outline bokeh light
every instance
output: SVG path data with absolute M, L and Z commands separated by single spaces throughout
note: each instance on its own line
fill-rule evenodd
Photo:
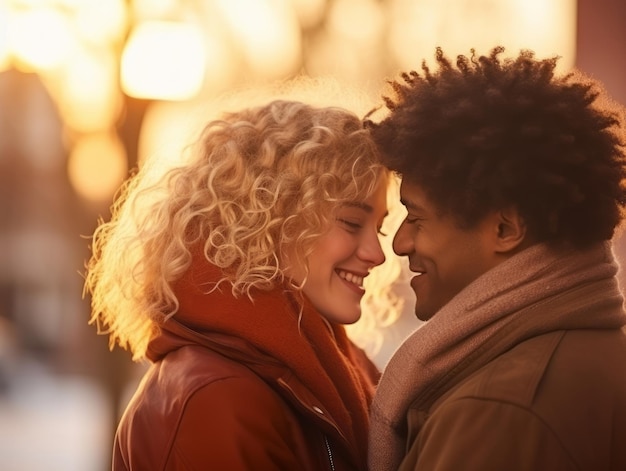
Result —
M 121 58 L 121 82 L 124 92 L 132 97 L 166 100 L 184 100 L 192 98 L 199 93 L 204 78 L 205 56 L 201 32 L 191 24 L 160 21 L 146 21 L 135 26 L 129 38 Z
M 60 111 L 67 125 L 76 132 L 87 133 L 107 130 L 114 126 L 119 116 L 122 105 L 122 98 L 118 83 L 118 65 L 113 50 L 104 48 L 91 49 L 85 49 L 77 51 L 73 59 L 73 66 L 54 76 L 50 77 L 50 86 L 55 88 L 56 94 L 60 97 L 59 104 Z
M 58 67 L 66 61 L 70 53 L 71 48 L 75 45 L 70 33 L 70 25 L 65 15 L 57 10 L 50 8 L 39 8 L 35 9 L 14 10 L 8 30 L 8 38 L 17 63 L 27 70 L 43 70 Z
M 74 12 L 74 19 L 76 27 L 77 35 L 85 41 L 91 44 L 95 44 L 118 43 L 122 41 L 128 27 L 129 15 L 125 0 L 73 0 L 77 2 Z
M 109 133 L 97 133 L 84 136 L 75 144 L 68 160 L 68 169 L 69 179 L 80 196 L 91 202 L 106 202 L 117 189 L 127 174 L 127 164 L 126 155 L 123 145 L 116 136 Z
M 216 4 L 230 28 L 235 39 L 239 45 L 247 63 L 256 77 L 261 80 L 280 78 L 296 71 L 301 59 L 301 32 L 296 13 L 284 0 L 215 0 Z
M 558 66 L 563 70 L 569 70 L 575 63 L 576 29 L 576 0 L 517 0 L 513 1 L 489 0 L 451 0 L 429 1 L 394 0 L 392 4 L 390 23 L 394 25 L 390 30 L 390 48 L 402 69 L 419 69 L 423 58 L 430 64 L 434 59 L 434 50 L 439 45 L 450 58 L 460 54 L 469 55 L 472 47 L 480 54 L 488 53 L 496 44 L 506 47 L 505 55 L 514 56 L 522 49 L 532 49 L 541 57 L 558 55 L 563 57 Z

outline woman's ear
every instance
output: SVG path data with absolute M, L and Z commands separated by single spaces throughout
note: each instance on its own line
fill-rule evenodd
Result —
M 505 254 L 527 246 L 527 227 L 524 220 L 519 213 L 517 209 L 513 207 L 509 207 L 498 211 L 494 213 L 494 218 L 496 237 L 494 241 L 495 245 L 495 252 Z

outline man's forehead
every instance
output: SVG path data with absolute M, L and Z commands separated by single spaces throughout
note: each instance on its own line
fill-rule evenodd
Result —
M 410 208 L 417 209 L 421 206 L 424 201 L 427 200 L 426 195 L 424 191 L 419 184 L 414 183 L 403 180 L 400 186 L 400 198 L 403 205 Z

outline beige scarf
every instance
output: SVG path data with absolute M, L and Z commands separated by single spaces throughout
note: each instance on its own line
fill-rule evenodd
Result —
M 397 470 L 402 460 L 406 444 L 404 433 L 407 409 L 416 403 L 425 410 L 442 394 L 500 354 L 526 339 L 556 330 L 590 328 L 618 328 L 626 324 L 626 316 L 622 308 L 623 300 L 615 276 L 618 269 L 608 242 L 584 251 L 557 251 L 541 244 L 527 249 L 482 275 L 463 290 L 402 344 L 388 363 L 377 389 L 372 405 L 369 445 L 369 468 L 373 471 Z

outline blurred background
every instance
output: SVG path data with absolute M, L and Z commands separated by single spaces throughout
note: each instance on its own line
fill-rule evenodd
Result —
M 89 325 L 89 301 L 82 297 L 82 276 L 91 234 L 100 218 L 107 219 L 114 193 L 128 173 L 147 159 L 174 159 L 205 120 L 225 107 L 232 96 L 261 97 L 260 91 L 276 96 L 276 82 L 300 76 L 335 79 L 335 88 L 324 99 L 352 108 L 361 115 L 378 104 L 386 82 L 401 71 L 420 68 L 422 59 L 431 60 L 437 45 L 452 57 L 473 47 L 481 54 L 500 43 L 513 56 L 522 48 L 534 49 L 539 57 L 559 55 L 562 72 L 576 67 L 602 81 L 615 101 L 626 103 L 626 2 L 622 0 L 0 0 L 0 469 L 4 471 L 54 470 L 99 471 L 110 469 L 110 452 L 115 425 L 145 365 L 133 364 L 125 351 L 107 349 L 107 339 Z M 416 327 L 410 299 L 398 322 L 381 331 L 381 342 L 370 352 L 382 369 L 398 343 Z M 616 254 L 625 253 L 621 236 L 615 236 Z

